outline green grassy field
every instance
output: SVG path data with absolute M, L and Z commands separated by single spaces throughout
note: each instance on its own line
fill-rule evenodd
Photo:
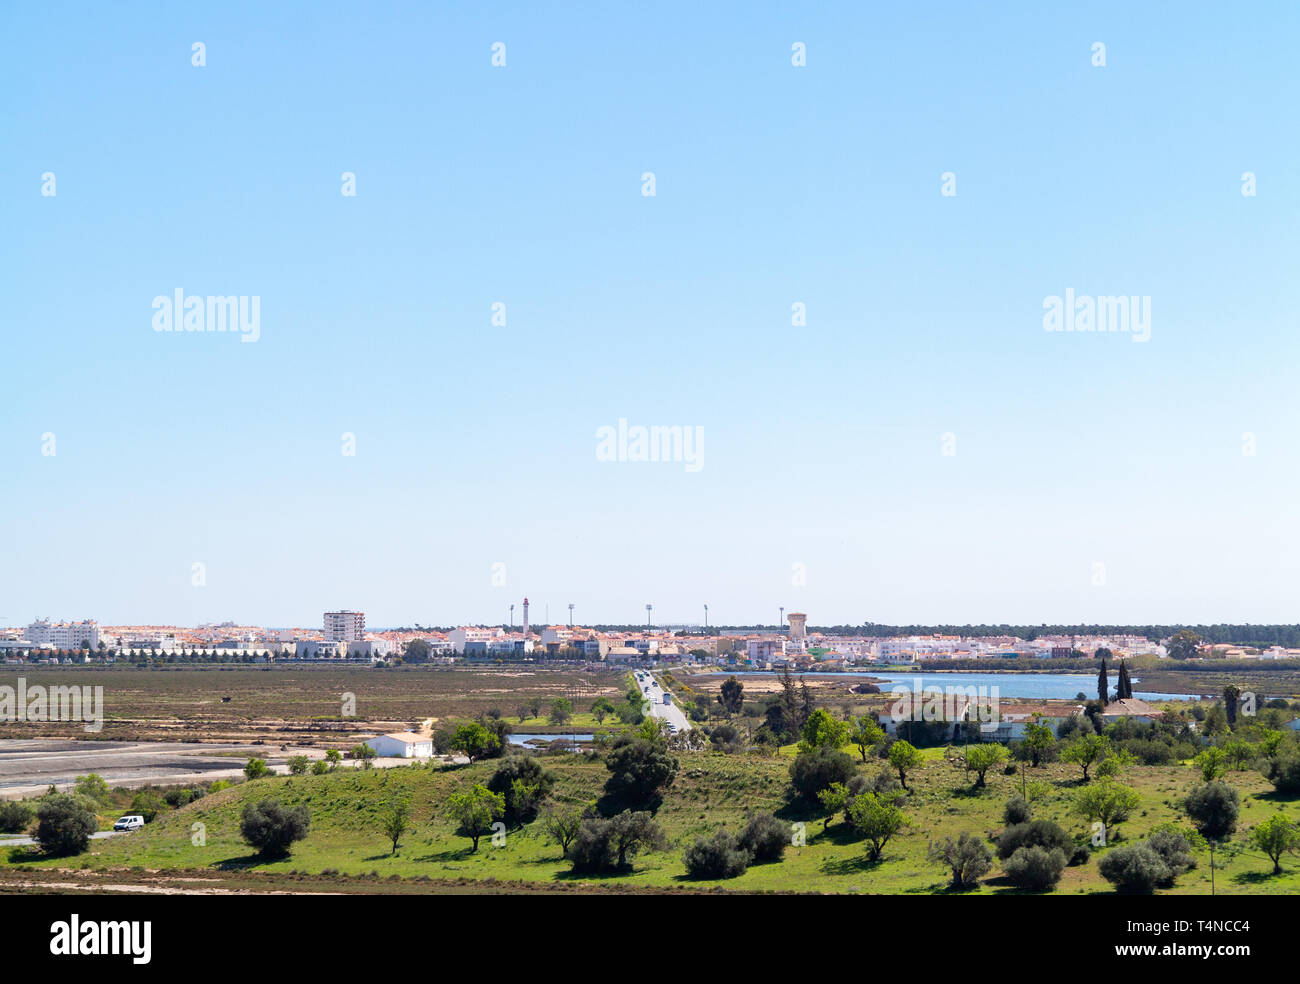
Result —
M 44 859 L 23 848 L 0 849 L 0 867 L 21 868 L 178 872 L 200 870 L 281 879 L 323 874 L 340 886 L 352 879 L 387 881 L 394 891 L 416 888 L 427 879 L 488 887 L 505 882 L 580 891 L 597 888 L 660 889 L 678 887 L 755 891 L 930 893 L 946 891 L 946 874 L 925 858 L 929 839 L 970 831 L 986 836 L 1000 829 L 1003 802 L 1020 788 L 1020 776 L 990 775 L 987 790 L 973 791 L 967 777 L 935 751 L 910 781 L 915 790 L 905 808 L 913 826 L 888 844 L 882 862 L 869 863 L 863 845 L 838 820 L 824 833 L 820 814 L 787 806 L 784 796 L 790 757 L 728 756 L 718 753 L 683 753 L 677 778 L 657 815 L 673 845 L 665 852 L 638 856 L 632 872 L 596 878 L 572 876 L 559 848 L 546 839 L 537 824 L 507 833 L 504 846 L 493 847 L 485 837 L 475 854 L 440 809 L 447 795 L 458 786 L 486 780 L 495 766 L 491 761 L 460 768 L 410 767 L 257 780 L 216 793 L 161 818 L 141 832 L 92 844 L 90 853 L 71 859 Z M 724 826 L 737 831 L 749 810 L 770 810 L 786 821 L 806 823 L 806 846 L 789 848 L 782 862 L 752 866 L 744 875 L 721 883 L 688 881 L 680 853 L 695 838 Z M 309 806 L 312 832 L 284 861 L 262 862 L 238 837 L 239 814 L 245 801 L 266 798 Z M 1129 767 L 1121 780 L 1141 793 L 1141 807 L 1120 827 L 1121 843 L 1131 843 L 1158 824 L 1181 819 L 1175 803 L 1199 780 L 1193 768 L 1181 767 Z M 1271 876 L 1271 863 L 1250 848 L 1215 873 L 1219 894 L 1300 894 L 1300 857 L 1284 861 L 1284 875 Z M 1035 815 L 1054 820 L 1082 838 L 1088 825 L 1069 811 L 1069 799 L 1078 782 L 1078 768 L 1056 764 L 1029 771 L 1029 783 L 1041 783 L 1042 796 L 1034 801 Z M 581 756 L 547 756 L 542 760 L 556 775 L 555 800 L 583 805 L 597 797 L 608 774 L 601 763 Z M 1237 839 L 1280 807 L 1293 819 L 1300 818 L 1300 801 L 1279 799 L 1255 772 L 1230 772 L 1225 779 L 1239 790 L 1243 801 Z M 378 825 L 383 805 L 398 796 L 410 800 L 416 822 L 394 857 Z M 1110 893 L 1113 888 L 1098 875 L 1095 852 L 1089 865 L 1067 869 L 1056 891 L 1063 894 Z M 1209 894 L 1208 855 L 1201 854 L 1199 868 L 1182 876 L 1172 894 Z M 1012 893 L 996 869 L 980 883 L 977 893 Z M 192 844 L 194 823 L 205 825 L 206 844 Z M 316 886 L 301 890 L 349 890 Z

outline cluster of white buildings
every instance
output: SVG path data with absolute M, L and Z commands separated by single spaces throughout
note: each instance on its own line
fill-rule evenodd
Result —
M 185 629 L 172 626 L 121 626 L 102 629 L 96 621 L 53 622 L 42 618 L 19 630 L 6 630 L 0 634 L 0 652 L 15 655 L 41 650 L 58 651 L 98 650 L 100 646 L 121 653 L 155 653 L 167 656 L 185 655 L 212 656 L 236 654 L 272 658 L 384 658 L 392 651 L 390 641 L 366 633 L 364 613 L 357 611 L 333 611 L 323 615 L 323 630 L 319 635 L 298 630 L 269 630 L 229 625 Z
M 1108 649 L 1119 657 L 1153 654 L 1164 655 L 1163 647 L 1140 636 L 1120 635 L 1106 637 L 1096 636 L 1046 636 L 1027 641 L 1014 637 L 968 637 L 935 635 L 866 640 L 865 654 L 883 662 L 925 659 L 1027 658 L 1038 659 L 1067 658 L 1076 653 L 1091 655 L 1101 648 Z M 840 640 L 828 640 L 828 644 L 840 649 Z
M 582 660 L 619 662 L 664 656 L 680 656 L 690 651 L 686 640 L 678 639 L 665 632 L 627 633 L 604 633 L 578 626 L 544 626 L 531 635 L 496 627 L 457 627 L 444 635 L 429 633 L 421 636 L 433 652 L 473 658 L 480 657 L 564 656 Z
M 390 643 L 385 639 L 367 636 L 364 613 L 359 611 L 342 610 L 324 613 L 322 639 L 296 639 L 293 644 L 295 657 L 306 659 L 325 659 L 368 658 L 372 661 L 385 658 L 391 650 Z
M 31 643 L 38 648 L 73 650 L 85 648 L 96 649 L 100 641 L 100 631 L 97 622 L 89 620 L 62 622 L 52 622 L 47 619 L 40 619 L 29 624 L 23 631 L 23 640 Z
M 939 659 L 1055 659 L 1107 649 L 1120 658 L 1147 654 L 1166 655 L 1165 646 L 1137 635 L 1045 635 L 1029 641 L 1012 636 L 979 637 L 941 634 L 904 636 L 836 636 L 808 631 L 806 614 L 789 612 L 785 631 L 721 635 L 674 634 L 668 627 L 626 631 L 603 631 L 571 625 L 529 626 L 529 601 L 524 598 L 522 627 L 460 626 L 444 633 L 435 629 L 367 632 L 365 612 L 344 609 L 322 613 L 322 630 L 270 629 L 226 623 L 188 629 L 171 626 L 111 626 L 102 629 L 95 620 L 59 621 L 39 619 L 20 629 L 0 630 L 0 652 L 12 656 L 36 650 L 95 651 L 102 645 L 117 652 L 198 655 L 244 654 L 270 658 L 383 660 L 404 654 L 409 643 L 422 640 L 434 662 L 451 662 L 454 658 L 517 659 L 568 658 L 591 662 L 634 663 L 640 661 L 688 662 L 770 669 L 785 665 L 829 669 L 900 664 Z M 1208 649 L 1217 657 L 1274 659 L 1300 658 L 1300 650 L 1216 645 Z
M 1029 641 L 1013 637 L 969 637 L 940 635 L 900 637 L 842 637 L 807 631 L 805 613 L 789 613 L 787 631 L 734 635 L 676 635 L 665 629 L 609 633 L 576 626 L 545 626 L 528 632 L 526 605 L 523 630 L 477 626 L 460 626 L 444 634 L 433 631 L 418 634 L 433 654 L 451 657 L 486 658 L 530 658 L 565 657 L 614 663 L 654 660 L 745 666 L 757 669 L 814 665 L 829 669 L 860 665 L 911 664 L 918 660 L 947 659 L 1012 658 L 1040 659 L 1067 658 L 1079 651 L 1091 655 L 1099 648 L 1109 648 L 1118 658 L 1145 653 L 1163 654 L 1163 648 L 1141 637 L 1122 635 L 1106 637 L 1045 637 Z M 411 639 L 408 633 L 393 646 L 395 653 Z

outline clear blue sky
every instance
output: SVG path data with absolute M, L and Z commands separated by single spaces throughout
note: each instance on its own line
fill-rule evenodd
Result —
M 4 462 L 0 617 L 11 626 L 41 615 L 129 622 L 316 624 L 325 608 L 363 608 L 371 625 L 500 621 L 525 595 L 559 622 L 572 601 L 580 621 L 673 621 L 774 622 L 781 604 L 812 621 L 1295 621 L 1300 527 L 1296 370 L 1298 7 L 1275 1 L 1242 12 L 1210 3 L 978 4 L 875 4 L 386 4 L 4 5 L 0 67 L 0 289 L 5 302 Z M 1151 296 L 1152 339 L 1043 332 L 1043 298 L 1075 292 Z M 192 295 L 259 295 L 262 337 L 153 332 L 151 299 L 180 287 Z M 703 427 L 704 465 L 598 462 L 595 432 L 618 422 Z M 957 197 L 939 195 L 944 171 L 957 174 Z M 807 67 L 790 65 L 792 42 L 807 44 Z M 1257 174 L 1258 196 L 1242 197 L 1242 172 Z M 340 194 L 342 172 L 356 173 L 357 197 Z M 657 196 L 641 196 L 642 172 L 656 173 Z M 790 325 L 795 301 L 807 304 L 807 327 Z M 1092 42 L 1105 42 L 1107 66 L 1092 67 Z M 495 41 L 507 44 L 507 66 L 490 65 Z M 191 66 L 193 42 L 206 44 L 206 67 Z M 491 325 L 492 303 L 506 304 L 507 326 Z M 193 563 L 206 564 L 206 587 L 191 586 Z M 341 455 L 342 433 L 356 434 L 356 456 Z M 44 172 L 56 174 L 56 196 L 40 195 Z

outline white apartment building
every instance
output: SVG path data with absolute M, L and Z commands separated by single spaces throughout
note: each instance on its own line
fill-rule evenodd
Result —
M 295 654 L 297 658 L 316 659 L 322 659 L 345 658 L 348 653 L 348 644 L 343 640 L 333 640 L 325 641 L 308 640 L 295 643 Z
M 494 639 L 494 631 L 490 629 L 470 627 L 458 627 L 447 634 L 447 638 L 456 654 L 465 654 L 467 643 L 479 644 L 475 647 L 485 652 L 487 644 Z
M 141 652 L 154 651 L 165 653 L 171 653 L 183 650 L 186 646 L 172 633 L 146 635 L 134 634 L 121 636 L 121 648 L 125 651 L 137 651 Z
M 1156 652 L 1158 647 L 1156 643 L 1152 642 L 1143 636 L 1131 635 L 1116 635 L 1113 642 L 1117 648 L 1130 654 L 1136 655 Z
M 784 655 L 784 641 L 776 639 L 751 639 L 746 642 L 747 658 L 752 662 L 765 663 Z
M 487 645 L 487 652 L 494 655 L 510 656 L 528 654 L 534 652 L 534 643 L 532 639 L 527 638 L 521 634 L 504 635 L 495 635 Z
M 901 656 L 912 656 L 916 657 L 950 655 L 961 647 L 961 640 L 923 637 L 913 637 L 907 638 L 892 638 L 879 641 L 878 654 L 881 659 L 889 659 Z
M 89 643 L 91 649 L 97 648 L 100 638 L 98 624 L 93 620 L 53 623 L 47 620 L 37 620 L 26 627 L 24 634 L 25 639 L 42 647 L 60 649 L 77 649 L 85 642 Z
M 599 659 L 601 656 L 601 642 L 595 639 L 575 639 L 569 644 L 585 658 L 592 659 Z
M 324 640 L 328 642 L 341 641 L 350 643 L 355 642 L 363 642 L 365 638 L 365 617 L 363 612 L 346 611 L 324 612 Z

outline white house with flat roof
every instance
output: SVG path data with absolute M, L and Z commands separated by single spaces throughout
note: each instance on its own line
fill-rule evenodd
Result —
M 433 742 L 431 737 L 422 736 L 411 732 L 399 732 L 382 734 L 365 742 L 380 757 L 423 758 L 433 756 Z

